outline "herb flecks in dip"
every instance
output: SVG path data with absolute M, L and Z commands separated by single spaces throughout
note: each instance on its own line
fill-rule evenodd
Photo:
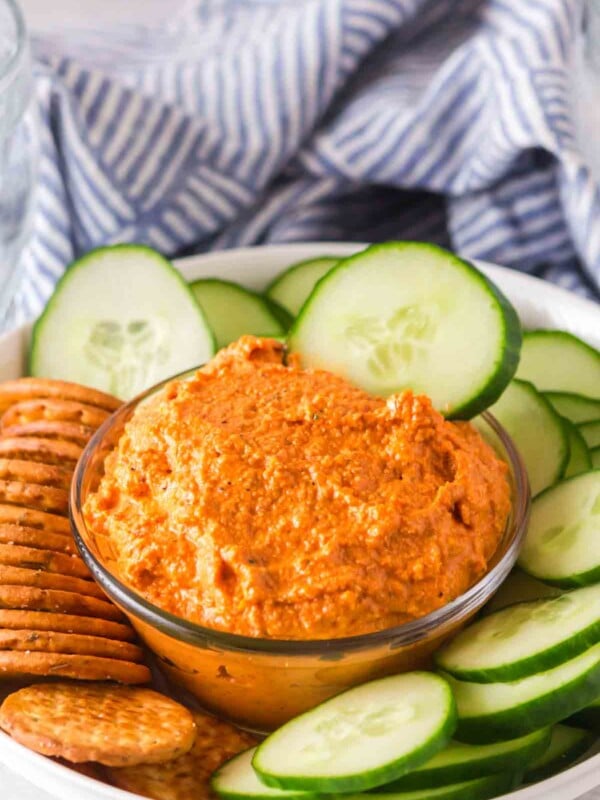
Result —
M 175 381 L 137 409 L 115 451 L 107 458 L 105 475 L 98 490 L 86 502 L 85 515 L 90 528 L 109 537 L 118 552 L 119 577 L 161 608 L 206 626 L 251 636 L 296 639 L 338 637 L 378 630 L 418 618 L 456 598 L 484 574 L 503 534 L 511 502 L 506 467 L 469 423 L 445 421 L 426 398 L 407 391 L 386 400 L 369 395 L 329 372 L 302 370 L 296 361 L 284 366 L 282 346 L 277 341 L 245 337 L 223 351 L 191 380 Z

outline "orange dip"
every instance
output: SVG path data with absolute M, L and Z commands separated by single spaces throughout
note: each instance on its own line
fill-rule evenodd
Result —
M 96 494 L 90 496 L 84 509 L 88 526 L 114 543 L 121 578 L 161 608 L 202 625 L 249 636 L 294 639 L 340 637 L 378 630 L 418 618 L 454 599 L 483 576 L 503 534 L 511 502 L 506 466 L 469 423 L 445 421 L 426 397 L 407 392 L 384 399 L 371 396 L 327 371 L 302 370 L 294 358 L 286 367 L 283 346 L 273 340 L 245 337 L 221 352 L 191 380 L 176 380 L 137 410 L 105 466 L 105 475 Z

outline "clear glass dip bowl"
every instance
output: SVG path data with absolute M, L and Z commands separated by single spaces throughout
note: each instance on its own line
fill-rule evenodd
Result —
M 505 579 L 515 563 L 526 528 L 531 494 L 524 465 L 509 436 L 494 418 L 486 412 L 477 421 L 478 429 L 508 465 L 512 494 L 512 508 L 503 537 L 486 575 L 465 593 L 440 609 L 409 623 L 375 632 L 339 639 L 290 641 L 247 637 L 204 627 L 173 615 L 154 605 L 119 579 L 113 544 L 87 527 L 82 512 L 86 499 L 97 487 L 103 474 L 104 459 L 116 446 L 127 422 L 141 403 L 163 387 L 162 383 L 122 407 L 99 429 L 84 451 L 76 470 L 71 493 L 71 520 L 74 536 L 83 558 L 104 591 L 127 616 L 143 641 L 156 656 L 160 667 L 173 682 L 191 692 L 203 707 L 246 728 L 257 731 L 269 731 L 300 712 L 351 686 L 376 677 L 428 666 L 432 654 L 444 640 L 456 632 L 489 600 Z

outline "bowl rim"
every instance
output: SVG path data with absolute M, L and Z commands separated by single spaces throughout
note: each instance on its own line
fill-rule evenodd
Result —
M 5 6 L 13 21 L 16 43 L 16 47 L 4 60 L 0 60 L 0 92 L 3 92 L 12 81 L 19 69 L 27 51 L 27 38 L 25 20 L 20 7 L 15 0 L 0 0 Z
M 225 650 L 251 654 L 257 654 L 331 657 L 333 652 L 354 652 L 388 644 L 393 649 L 413 645 L 432 632 L 443 631 L 445 627 L 456 624 L 456 615 L 464 616 L 479 609 L 500 586 L 516 562 L 526 531 L 530 512 L 531 496 L 527 473 L 522 457 L 505 429 L 489 411 L 483 411 L 480 416 L 496 435 L 507 455 L 514 482 L 514 495 L 510 524 L 512 536 L 506 544 L 506 548 L 493 567 L 465 592 L 442 607 L 412 621 L 388 628 L 351 636 L 322 639 L 286 639 L 253 637 L 204 626 L 173 614 L 152 603 L 113 574 L 92 551 L 81 531 L 87 529 L 81 506 L 81 497 L 88 464 L 111 430 L 144 401 L 173 381 L 193 375 L 201 367 L 195 367 L 161 381 L 124 404 L 105 421 L 86 445 L 76 467 L 70 491 L 69 518 L 74 539 L 82 558 L 101 587 L 117 605 L 146 624 L 173 638 L 191 645 L 220 647 Z

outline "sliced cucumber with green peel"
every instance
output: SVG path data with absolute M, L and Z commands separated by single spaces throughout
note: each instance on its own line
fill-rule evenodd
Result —
M 523 777 L 525 783 L 534 783 L 544 780 L 564 770 L 580 758 L 593 745 L 595 738 L 588 731 L 560 724 L 556 724 L 552 729 L 550 742 L 544 753 L 533 760 L 528 766 Z
M 286 791 L 266 786 L 258 777 L 252 766 L 252 759 L 257 748 L 252 748 L 235 756 L 220 767 L 213 775 L 211 779 L 211 787 L 218 796 L 231 800 L 271 800 L 271 798 L 282 798 L 282 800 L 302 800 L 315 797 L 314 794 L 298 791 Z
M 535 495 L 558 481 L 563 475 L 569 461 L 569 446 L 568 435 L 560 417 L 545 398 L 537 391 L 533 385 L 524 381 L 514 380 L 510 384 L 497 403 L 490 408 L 490 412 L 495 416 L 511 436 L 523 459 L 527 470 L 532 494 Z
M 581 395 L 565 392 L 550 392 L 544 392 L 545 396 L 560 415 L 569 420 L 576 425 L 582 423 L 600 419 L 600 400 L 591 398 Z
M 590 452 L 591 461 L 593 469 L 600 469 L 600 447 L 594 447 Z
M 510 772 L 494 774 L 441 787 L 389 793 L 384 795 L 385 800 L 490 800 L 511 791 L 521 783 L 521 773 Z M 366 800 L 381 797 L 380 792 L 347 795 L 348 800 Z
M 460 680 L 486 683 L 518 680 L 552 668 L 580 654 L 600 641 L 600 584 L 565 593 L 558 597 L 535 600 L 514 605 L 487 616 L 470 625 L 436 653 L 435 658 L 438 667 Z
M 463 682 L 447 676 L 453 691 L 458 710 L 458 725 L 455 738 L 464 742 L 477 744 L 505 740 L 521 736 L 543 727 L 557 723 L 585 707 L 600 695 L 600 645 L 595 645 L 582 654 L 554 668 L 517 681 L 496 683 Z
M 537 330 L 524 333 L 520 363 L 517 372 L 517 377 L 532 382 L 539 391 L 556 391 L 573 393 L 587 396 L 594 399 L 600 399 L 600 352 L 570 333 L 554 330 Z
M 529 527 L 518 560 L 519 566 L 534 577 L 561 587 L 584 586 L 600 581 L 600 470 L 594 470 L 566 480 L 535 498 L 532 504 Z
M 577 712 L 568 719 L 569 724 L 578 725 L 584 728 L 592 730 L 596 732 L 600 732 L 600 697 L 584 708 Z
M 592 461 L 588 447 L 584 439 L 575 425 L 567 419 L 563 417 L 563 425 L 565 426 L 569 442 L 569 460 L 565 472 L 564 478 L 572 477 L 592 469 Z
M 483 610 L 483 616 L 493 613 L 514 604 L 527 601 L 559 596 L 564 592 L 560 588 L 546 584 L 532 577 L 518 568 L 514 568 L 492 598 L 485 606 Z
M 339 261 L 339 257 L 327 256 L 307 260 L 294 264 L 278 275 L 265 291 L 265 295 L 287 310 L 295 318 L 320 279 L 330 271 L 335 264 Z
M 583 423 L 577 426 L 579 432 L 587 444 L 588 448 L 593 449 L 600 446 L 600 419 L 586 423 Z
M 29 366 L 31 375 L 76 382 L 106 391 L 126 400 L 163 379 L 206 362 L 214 353 L 214 338 L 206 319 L 188 287 L 174 267 L 156 251 L 142 245 L 116 245 L 92 250 L 71 265 L 60 280 L 43 313 L 33 327 Z
M 520 738 L 498 743 L 483 745 L 471 745 L 452 741 L 446 748 L 420 767 L 394 782 L 378 788 L 377 791 L 385 794 L 411 790 L 435 788 L 498 773 L 506 773 L 524 770 L 527 765 L 547 750 L 550 742 L 551 728 L 544 728 Z
M 217 348 L 222 348 L 246 334 L 270 337 L 279 337 L 285 334 L 286 328 L 280 321 L 264 298 L 234 283 L 217 279 L 202 279 L 191 283 L 190 288 L 203 311 L 215 335 Z
M 391 242 L 369 247 L 364 251 L 339 262 L 319 283 L 310 296 L 293 326 L 288 339 L 290 349 L 299 353 L 304 367 L 326 369 L 341 375 L 354 384 L 378 396 L 386 396 L 407 388 L 430 396 L 436 408 L 452 418 L 470 418 L 494 402 L 500 395 L 514 373 L 518 362 L 521 337 L 520 323 L 512 306 L 496 287 L 473 266 L 438 246 L 408 242 Z
M 270 786 L 283 789 L 333 793 L 365 790 L 394 780 L 428 760 L 449 742 L 456 724 L 455 702 L 448 683 L 434 673 L 412 672 L 376 680 L 350 689 L 285 724 L 259 745 L 252 762 L 261 780 Z

